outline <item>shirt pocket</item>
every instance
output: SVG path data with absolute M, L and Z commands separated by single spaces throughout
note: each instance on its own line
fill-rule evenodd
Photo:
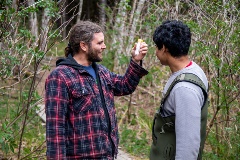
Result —
M 93 93 L 90 88 L 82 87 L 83 88 L 77 87 L 75 87 L 72 91 L 72 108 L 74 112 L 78 113 L 81 112 L 79 113 L 85 112 L 89 110 L 93 107 L 94 97 L 95 97 Z
M 114 92 L 112 91 L 116 88 L 115 87 L 111 80 L 110 80 L 106 78 L 105 80 L 104 78 L 105 86 L 107 87 L 106 90 L 109 91 Z

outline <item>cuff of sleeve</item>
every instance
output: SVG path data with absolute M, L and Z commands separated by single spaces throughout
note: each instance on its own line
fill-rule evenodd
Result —
M 143 68 L 142 65 L 142 60 L 140 61 L 140 65 L 133 61 L 131 57 L 130 66 L 129 67 L 141 77 L 142 77 L 148 74 L 148 71 Z

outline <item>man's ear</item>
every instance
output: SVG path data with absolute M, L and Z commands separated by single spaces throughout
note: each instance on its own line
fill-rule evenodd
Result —
M 163 48 L 162 48 L 164 52 L 168 52 L 168 47 L 167 49 L 163 43 Z
M 81 50 L 85 51 L 86 52 L 88 47 L 86 43 L 82 41 L 81 41 L 79 45 L 80 45 Z

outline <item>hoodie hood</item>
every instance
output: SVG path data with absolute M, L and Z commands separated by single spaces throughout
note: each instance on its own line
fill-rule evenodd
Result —
M 80 70 L 84 70 L 83 66 L 77 63 L 74 58 L 73 58 L 71 54 L 69 54 L 67 58 L 61 58 L 56 61 L 56 66 L 64 65 L 69 66 L 75 69 Z M 96 68 L 96 64 L 94 61 L 92 65 L 94 69 Z

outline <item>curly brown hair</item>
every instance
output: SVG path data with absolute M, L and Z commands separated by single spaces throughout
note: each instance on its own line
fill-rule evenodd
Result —
M 93 39 L 93 37 L 94 33 L 98 33 L 103 32 L 103 29 L 97 24 L 90 21 L 80 21 L 80 22 L 76 24 L 71 28 L 69 36 L 69 41 L 68 45 L 65 49 L 65 55 L 67 58 L 69 54 L 72 54 L 73 57 L 76 53 L 78 53 L 80 49 L 80 45 L 79 45 L 81 41 L 85 42 L 89 46 L 91 46 L 91 43 L 90 43 Z

